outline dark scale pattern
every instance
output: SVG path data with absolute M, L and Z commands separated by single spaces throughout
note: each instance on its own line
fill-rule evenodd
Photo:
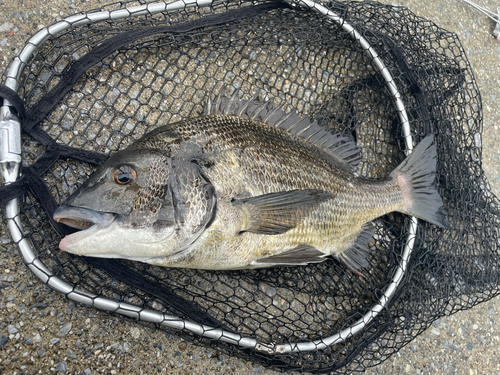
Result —
M 323 127 L 355 138 L 363 156 L 357 172 L 363 177 L 384 178 L 404 159 L 404 145 L 398 115 L 381 76 L 375 71 L 368 56 L 339 27 L 316 14 L 296 7 L 183 33 L 147 37 L 111 54 L 84 74 L 40 125 L 61 144 L 108 154 L 125 147 L 158 126 L 201 114 L 208 97 L 225 89 L 230 93 L 239 89 L 246 100 L 257 91 L 263 100 L 275 100 L 275 104 L 315 119 Z M 466 57 L 456 36 L 403 9 L 367 2 L 329 3 L 330 8 L 352 24 L 372 45 L 391 72 L 406 107 L 415 144 L 431 133 L 435 134 L 438 147 L 437 183 L 452 229 L 446 231 L 420 221 L 407 273 L 391 303 L 361 332 L 342 343 L 317 351 L 267 355 L 219 341 L 210 341 L 185 332 L 177 332 L 185 338 L 229 354 L 281 369 L 305 370 L 314 373 L 352 373 L 377 364 L 402 348 L 440 316 L 468 308 L 498 295 L 500 254 L 498 246 L 499 201 L 491 194 L 481 166 L 481 148 L 474 142 L 483 129 L 480 97 Z M 363 280 L 332 259 L 311 266 L 223 272 L 160 268 L 140 263 L 121 261 L 134 274 L 159 287 L 166 287 L 199 307 L 230 330 L 256 338 L 263 343 L 282 343 L 313 340 L 333 335 L 355 323 L 372 306 L 388 284 L 403 251 L 409 220 L 403 214 L 391 213 L 376 222 L 376 233 L 370 243 L 371 251 Z M 47 93 L 74 62 L 109 37 L 143 26 L 173 25 L 209 14 L 247 6 L 246 2 L 233 1 L 200 10 L 192 9 L 73 27 L 59 36 L 47 39 L 21 75 L 19 93 L 29 108 Z M 189 313 L 168 305 L 157 296 L 121 282 L 100 269 L 96 263 L 58 251 L 59 234 L 50 226 L 47 215 L 31 193 L 22 202 L 23 233 L 34 245 L 38 257 L 54 274 L 83 291 L 183 317 Z M 62 202 L 87 179 L 95 167 L 79 161 L 60 159 L 43 177 L 58 204 Z M 23 141 L 23 159 L 28 165 L 41 158 L 45 149 L 26 137 Z M 126 1 L 105 7 L 109 10 L 121 8 Z

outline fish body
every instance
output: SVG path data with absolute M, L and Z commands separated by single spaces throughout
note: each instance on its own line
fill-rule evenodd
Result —
M 328 255 L 337 258 L 353 271 L 367 266 L 368 244 L 374 232 L 371 222 L 382 215 L 395 211 L 414 215 L 442 227 L 447 227 L 442 201 L 433 184 L 436 165 L 436 150 L 432 136 L 425 138 L 415 149 L 412 154 L 385 179 L 377 180 L 358 177 L 354 171 L 360 159 L 360 152 L 354 142 L 340 135 L 327 132 L 315 123 L 300 119 L 296 114 L 285 115 L 281 110 L 254 100 L 243 102 L 234 97 L 219 97 L 215 103 L 208 102 L 205 115 L 158 127 L 125 149 L 114 154 L 54 213 L 54 219 L 83 230 L 66 237 L 60 243 L 60 249 L 79 255 L 131 259 L 162 266 L 207 269 L 238 269 L 288 265 L 300 265 L 323 261 Z

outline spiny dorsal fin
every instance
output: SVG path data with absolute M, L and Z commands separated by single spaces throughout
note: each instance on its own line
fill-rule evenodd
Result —
M 328 153 L 334 157 L 342 164 L 348 165 L 350 169 L 355 170 L 361 159 L 361 153 L 355 142 L 348 138 L 339 134 L 333 134 L 325 130 L 315 122 L 310 122 L 308 118 L 301 119 L 297 113 L 293 111 L 288 114 L 282 111 L 282 106 L 276 107 L 271 101 L 265 102 L 261 102 L 257 101 L 258 94 L 256 94 L 246 101 L 238 100 L 238 90 L 228 99 L 224 94 L 224 90 L 222 90 L 213 103 L 209 98 L 205 107 L 204 115 L 230 115 L 262 122 L 268 125 L 280 128 L 308 141 L 322 148 Z

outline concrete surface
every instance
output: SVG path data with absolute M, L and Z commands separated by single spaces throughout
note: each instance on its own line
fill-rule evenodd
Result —
M 135 374 L 154 373 L 177 374 L 272 374 L 276 372 L 240 360 L 219 355 L 211 350 L 194 346 L 172 335 L 157 331 L 146 330 L 141 326 L 115 318 L 103 313 L 76 305 L 44 287 L 23 264 L 4 232 L 0 232 L 0 373 L 9 374 L 60 373 L 83 374 Z M 397 354 L 376 368 L 368 370 L 365 374 L 500 374 L 500 298 L 497 297 L 472 309 L 442 319 Z M 500 193 L 500 148 L 497 143 L 500 136 L 500 110 L 497 99 L 500 85 L 500 42 L 489 35 L 494 26 L 490 20 L 459 0 L 411 0 L 386 3 L 408 7 L 417 14 L 433 21 L 441 27 L 457 33 L 471 62 L 483 97 L 484 115 L 483 160 L 486 173 L 496 196 Z M 32 0 L 0 0 L 0 72 L 4 71 L 10 60 L 22 47 L 29 36 L 41 27 L 49 25 L 63 17 L 81 11 L 97 8 L 102 2 L 95 0 L 54 0 L 45 2 Z M 500 5 L 492 0 L 480 3 L 491 10 Z M 35 309 L 29 308 L 41 300 L 48 305 Z

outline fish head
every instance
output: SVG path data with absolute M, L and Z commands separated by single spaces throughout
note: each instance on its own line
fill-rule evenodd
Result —
M 176 160 L 156 150 L 148 149 L 126 149 L 113 155 L 76 191 L 54 213 L 54 220 L 80 230 L 62 239 L 59 248 L 72 254 L 109 258 L 123 258 L 147 262 L 152 259 L 179 256 L 187 251 L 192 243 L 199 237 L 215 213 L 216 197 L 212 185 L 202 174 L 198 165 L 187 160 Z

